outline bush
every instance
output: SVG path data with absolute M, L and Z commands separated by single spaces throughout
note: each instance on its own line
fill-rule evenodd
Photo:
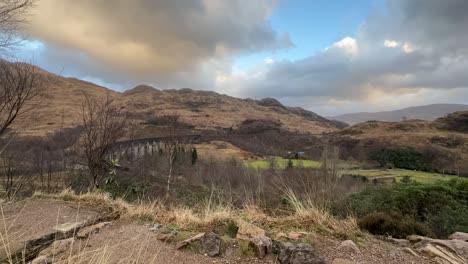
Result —
M 425 158 L 423 154 L 413 150 L 405 149 L 389 149 L 384 148 L 374 151 L 369 154 L 369 158 L 378 162 L 382 168 L 388 164 L 391 164 L 398 168 L 408 169 L 413 170 L 427 170 L 427 167 L 425 163 Z
M 396 184 L 392 186 L 372 186 L 361 192 L 349 196 L 345 203 L 337 205 L 336 212 L 341 212 L 340 208 L 348 207 L 361 220 L 365 219 L 368 215 L 381 212 L 389 214 L 395 213 L 405 217 L 396 221 L 409 221 L 409 218 L 430 228 L 436 237 L 446 237 L 455 231 L 468 232 L 468 179 L 459 178 L 455 178 L 449 181 L 444 181 L 428 184 L 413 183 L 403 184 Z M 368 222 L 373 222 L 368 219 Z
M 376 213 L 371 213 L 362 218 L 358 220 L 358 224 L 361 229 L 364 229 L 375 235 L 383 235 L 390 236 L 398 238 L 405 238 L 409 235 L 415 234 L 420 235 L 427 236 L 431 236 L 433 235 L 430 229 L 424 224 L 417 222 L 413 218 L 409 217 L 405 217 L 400 214 L 396 213 L 374 212 Z

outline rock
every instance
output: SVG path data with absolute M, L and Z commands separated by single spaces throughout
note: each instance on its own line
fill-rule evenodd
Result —
M 356 264 L 356 262 L 349 260 L 338 258 L 337 258 L 333 260 L 332 264 Z
M 108 225 L 112 223 L 108 222 L 101 222 L 103 223 L 98 223 L 98 224 L 86 227 L 83 228 L 79 230 L 76 236 L 80 239 L 84 239 L 88 237 L 89 237 L 89 235 L 99 232 L 99 230 Z
M 456 264 L 461 263 L 468 263 L 468 242 L 461 240 L 456 239 L 448 240 L 433 239 L 425 237 L 420 237 L 419 240 L 421 240 L 412 246 L 419 252 L 428 256 L 443 260 L 447 263 L 452 263 Z
M 347 241 L 343 241 L 337 249 L 339 250 L 350 251 L 354 253 L 360 253 L 360 250 L 355 243 L 351 240 L 345 240 Z
M 239 220 L 237 224 L 238 224 L 238 231 L 236 237 L 239 239 L 248 241 L 252 238 L 256 237 L 265 236 L 265 231 L 262 229 L 254 225 L 242 220 Z
M 279 262 L 282 264 L 325 264 L 325 261 L 318 256 L 313 250 L 312 246 L 308 244 L 302 243 L 295 245 L 288 243 L 283 243 L 284 249 L 282 249 L 278 257 Z
M 424 240 L 426 240 L 429 238 L 417 235 L 411 235 L 407 237 L 407 240 L 412 244 L 414 244 Z
M 38 256 L 38 257 L 31 261 L 30 264 L 46 264 L 51 263 L 51 260 L 46 256 Z
M 462 240 L 468 242 L 468 233 L 458 232 L 457 232 L 453 233 L 453 234 L 449 236 L 449 240 L 450 239 L 454 240 L 452 239 Z
M 206 254 L 210 257 L 215 257 L 221 255 L 223 242 L 220 237 L 216 234 L 212 232 L 211 232 L 204 234 L 201 239 L 201 245 L 204 253 Z
M 253 247 L 256 253 L 258 258 L 264 258 L 266 254 L 271 253 L 272 251 L 272 241 L 269 237 L 263 236 L 258 236 L 260 237 L 255 237 L 251 239 L 249 245 Z
M 275 236 L 275 240 L 287 239 L 287 234 L 283 233 L 284 232 L 280 232 Z
M 406 248 L 403 248 L 403 252 L 405 252 L 416 257 L 420 256 L 412 249 L 408 247 L 404 247 Z
M 304 232 L 291 232 L 287 234 L 287 238 L 293 240 L 299 240 L 299 239 L 308 235 L 308 233 Z
M 67 251 L 70 247 L 74 241 L 74 238 L 69 238 L 67 239 L 54 241 L 51 245 L 39 253 L 38 257 L 37 257 L 31 262 L 32 264 L 47 263 L 52 263 L 53 258 L 54 258 L 58 255 Z
M 459 256 L 454 252 L 445 247 L 439 245 L 435 245 L 430 243 L 428 243 L 423 246 L 418 248 L 418 251 L 423 254 L 436 259 L 439 260 L 444 263 L 457 264 L 463 264 L 468 263 L 468 261 L 465 259 Z
M 194 242 L 197 241 L 201 240 L 201 238 L 206 234 L 204 233 L 200 233 L 196 235 L 180 242 L 176 244 L 176 249 L 180 249 L 183 248 L 189 244 Z
M 400 247 L 409 247 L 410 245 L 410 241 L 409 241 L 405 239 L 400 239 L 389 237 L 384 240 L 392 243 Z
M 155 232 L 155 231 L 159 231 L 163 226 L 162 224 L 155 223 L 157 224 L 153 224 L 152 226 L 149 226 L 149 230 Z
M 85 224 L 81 222 L 73 222 L 71 223 L 66 223 L 59 225 L 54 228 L 55 231 L 62 234 L 64 236 L 66 236 L 75 232 L 81 227 Z
M 18 255 L 23 255 L 22 252 L 24 251 L 25 247 L 25 243 L 20 241 L 16 241 L 14 240 L 12 241 L 8 241 L 8 247 L 4 246 L 2 242 L 2 246 L 0 246 L 0 263 L 4 263 L 4 261 L 9 261 L 10 257 L 12 257 Z

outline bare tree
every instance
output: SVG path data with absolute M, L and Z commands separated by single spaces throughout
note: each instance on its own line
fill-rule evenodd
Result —
M 17 119 L 24 116 L 34 109 L 38 106 L 39 98 L 42 94 L 43 90 L 39 75 L 35 66 L 22 63 L 12 63 L 5 61 L 0 61 L 0 135 L 2 135 L 13 122 Z
M 100 188 L 100 182 L 109 169 L 109 161 L 106 159 L 113 144 L 115 143 L 125 135 L 125 128 L 127 124 L 127 115 L 119 110 L 113 103 L 109 95 L 104 101 L 98 101 L 85 94 L 85 99 L 82 110 L 83 125 L 82 140 L 82 146 L 92 179 L 95 188 Z
M 0 0 L 0 54 L 4 55 L 15 45 L 21 40 L 19 33 L 26 22 L 25 16 L 34 4 L 35 0 Z

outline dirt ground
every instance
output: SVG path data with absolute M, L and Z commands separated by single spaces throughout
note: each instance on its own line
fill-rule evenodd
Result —
M 96 263 L 100 264 L 121 263 L 157 263 L 180 264 L 225 263 L 278 263 L 273 254 L 262 260 L 242 255 L 238 247 L 228 247 L 223 257 L 212 258 L 187 250 L 176 250 L 174 244 L 162 242 L 157 239 L 157 234 L 151 231 L 147 223 L 127 220 L 116 220 L 85 239 L 75 238 L 70 247 L 54 256 L 53 263 Z M 100 209 L 69 202 L 50 200 L 38 200 L 30 199 L 22 202 L 2 206 L 2 220 L 1 235 L 2 239 L 7 238 L 11 241 L 24 241 L 37 238 L 53 231 L 56 226 L 66 223 L 74 223 L 98 218 Z M 363 264 L 378 263 L 402 264 L 411 263 L 436 263 L 425 258 L 413 256 L 395 245 L 379 240 L 373 239 L 357 242 L 361 251 L 360 253 L 345 251 L 337 249 L 342 241 L 335 238 L 327 237 L 317 234 L 312 234 L 309 238 L 318 255 L 328 263 L 332 263 L 337 258 Z M 0 247 L 5 247 L 5 242 Z
M 0 205 L 2 214 L 0 216 L 0 232 L 3 241 L 24 241 L 39 238 L 49 233 L 53 232 L 55 227 L 67 223 L 71 223 L 82 222 L 93 219 L 98 218 L 100 213 L 98 208 L 94 208 L 70 202 L 29 199 L 23 201 L 4 205 Z

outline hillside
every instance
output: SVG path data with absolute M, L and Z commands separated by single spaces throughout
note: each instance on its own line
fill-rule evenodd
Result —
M 431 169 L 442 171 L 449 170 L 456 173 L 461 172 L 468 175 L 468 166 L 465 164 L 468 159 L 468 128 L 467 126 L 468 112 L 455 112 L 445 117 L 432 121 L 412 120 L 397 122 L 388 122 L 370 121 L 358 124 L 342 130 L 328 134 L 327 139 L 330 143 L 338 145 L 344 158 L 352 157 L 359 160 L 367 160 L 371 152 L 382 149 L 400 149 L 411 150 L 419 153 L 427 159 L 425 162 L 431 165 Z
M 66 78 L 40 70 L 40 74 L 44 79 L 45 93 L 41 107 L 37 108 L 28 119 L 17 121 L 13 129 L 24 135 L 44 135 L 58 130 L 62 128 L 77 127 L 81 122 L 80 115 L 85 92 L 93 98 L 105 98 L 107 93 L 121 109 L 129 112 L 135 124 L 141 124 L 155 118 L 167 115 L 179 115 L 181 122 L 188 124 L 199 130 L 208 130 L 234 128 L 247 119 L 263 119 L 276 120 L 281 124 L 282 128 L 290 131 L 315 134 L 334 131 L 338 128 L 334 123 L 314 113 L 298 107 L 286 107 L 276 100 L 270 98 L 257 101 L 250 99 L 241 99 L 208 91 L 198 91 L 186 88 L 178 90 L 159 90 L 149 86 L 141 85 L 121 93 L 87 82 L 73 78 Z
M 379 121 L 398 122 L 404 119 L 409 120 L 414 119 L 432 121 L 436 119 L 444 116 L 450 113 L 461 111 L 468 111 L 468 105 L 458 104 L 433 104 L 429 105 L 411 107 L 392 111 L 374 112 L 364 112 L 352 113 L 329 117 L 329 119 L 341 121 L 347 123 L 351 125 L 368 121 L 374 120 Z

